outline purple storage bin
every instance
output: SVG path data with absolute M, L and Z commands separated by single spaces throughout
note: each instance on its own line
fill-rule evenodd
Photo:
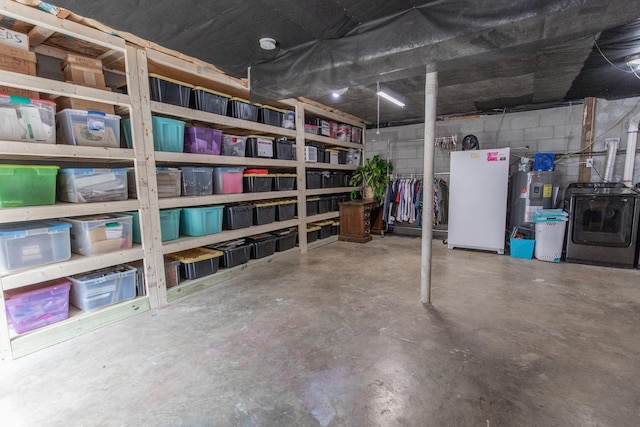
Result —
M 222 138 L 222 132 L 216 129 L 201 127 L 186 127 L 184 135 L 184 152 L 189 153 L 219 155 Z

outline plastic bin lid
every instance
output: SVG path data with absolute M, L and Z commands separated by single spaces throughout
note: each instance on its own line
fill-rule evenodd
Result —
M 210 173 L 212 172 L 214 168 L 210 167 L 198 166 L 181 166 L 180 169 L 182 170 L 194 172 L 205 172 Z
M 58 231 L 71 228 L 72 224 L 63 221 L 43 220 L 38 221 L 31 221 L 12 223 L 0 226 L 0 237 L 18 237 L 33 234 L 42 234 L 48 232 Z
M 105 277 L 110 279 L 114 276 L 122 277 L 132 271 L 135 272 L 137 268 L 126 265 L 118 265 L 100 269 L 77 275 L 72 276 L 69 278 L 81 281 L 86 281 L 99 279 Z
M 265 139 L 273 141 L 276 138 L 272 137 L 265 136 L 259 135 L 248 135 L 247 137 L 248 139 L 253 138 L 261 139 Z
M 321 200 L 320 199 L 320 197 L 310 197 L 312 198 L 307 198 L 307 202 L 312 202 Z
M 264 175 L 268 174 L 268 169 L 245 169 L 244 172 L 245 175 Z
M 534 212 L 533 216 L 534 220 L 546 220 L 553 219 L 562 220 L 566 220 L 569 214 L 560 209 L 541 209 Z
M 236 240 L 230 241 L 219 244 L 206 246 L 206 248 L 210 248 L 220 250 L 226 250 L 235 249 L 241 247 L 250 245 L 245 241 L 247 240 L 244 239 L 238 239 Z
M 256 207 L 252 204 L 244 203 L 240 204 L 232 205 L 227 205 L 226 204 L 225 209 L 232 210 L 251 210 L 255 208 Z
M 232 96 L 231 101 L 239 101 L 248 104 L 250 104 L 250 101 L 242 98 L 237 97 L 233 97 Z
M 230 95 L 207 88 L 200 86 L 194 86 L 193 89 L 203 91 L 228 98 L 232 98 L 231 97 Z
M 182 170 L 178 168 L 162 167 L 157 167 L 156 170 L 157 173 L 164 173 L 181 174 Z M 133 171 L 133 169 L 130 170 Z
M 259 242 L 276 238 L 275 236 L 269 233 L 263 233 L 251 236 L 250 236 L 245 239 L 250 242 Z
M 213 167 L 214 171 L 227 172 L 234 172 L 241 173 L 246 169 L 243 167 Z
M 311 232 L 320 230 L 322 228 L 318 226 L 307 225 L 307 232 Z
M 13 298 L 23 298 L 59 289 L 70 288 L 71 284 L 69 280 L 65 278 L 59 278 L 29 286 L 27 287 L 4 290 L 5 300 L 9 300 Z
M 169 254 L 166 255 L 169 257 L 178 260 L 183 263 L 191 263 L 219 257 L 224 255 L 222 251 L 202 247 L 198 247 L 187 250 Z
M 6 102 L 20 104 L 25 104 L 38 103 L 49 104 L 55 107 L 55 102 L 53 101 L 35 98 L 31 98 L 18 96 L 14 95 L 8 95 L 2 94 L 0 97 L 0 102 Z
M 320 221 L 313 223 L 313 225 L 322 227 L 334 224 L 332 220 L 326 220 L 324 221 Z
M 254 203 L 254 206 L 259 207 L 264 207 L 275 206 L 281 203 L 278 201 L 263 201 L 261 202 Z
M 297 203 L 297 200 L 295 199 L 283 199 L 278 201 L 278 204 L 292 204 Z
M 340 221 L 339 220 L 337 221 L 333 221 L 332 224 L 334 226 L 338 226 L 340 225 Z
M 40 170 L 45 170 L 49 172 L 53 172 L 54 171 L 57 173 L 59 166 L 37 166 L 21 165 L 4 164 L 0 165 L 0 171 L 4 169 L 9 171 L 9 169 L 13 172 L 16 168 L 19 169 L 32 169 L 39 173 Z
M 274 107 L 268 105 L 260 104 L 254 104 L 257 106 L 279 112 L 284 114 L 285 112 L 285 110 Z
M 272 176 L 277 177 L 297 177 L 297 174 L 289 173 L 277 173 L 275 174 L 271 174 Z
M 85 116 L 98 116 L 112 120 L 120 120 L 122 116 L 102 112 L 93 110 L 85 110 L 69 109 L 65 109 L 55 114 L 58 116 L 74 115 Z
M 61 173 L 72 173 L 76 174 L 80 173 L 84 174 L 107 173 L 127 173 L 129 169 L 125 168 L 110 169 L 108 168 L 65 168 L 60 170 Z
M 271 232 L 271 234 L 272 234 L 279 237 L 295 234 L 297 234 L 297 230 L 293 230 L 289 229 L 290 230 L 279 230 Z
M 193 90 L 194 86 L 188 83 L 177 80 L 152 73 L 147 74 L 151 78 L 157 78 L 163 80 L 180 85 L 191 88 L 192 88 Z

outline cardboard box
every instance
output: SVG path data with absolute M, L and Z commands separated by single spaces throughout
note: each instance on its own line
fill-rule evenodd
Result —
M 65 81 L 95 88 L 105 88 L 106 86 L 104 75 L 102 69 L 98 69 L 89 67 L 80 67 L 70 64 L 63 68 L 63 73 Z
M 36 57 L 35 53 L 28 51 L 24 51 L 11 46 L 0 45 L 0 69 L 34 76 L 36 75 Z
M 14 57 L 14 58 L 26 60 L 34 63 L 37 61 L 36 54 L 28 50 L 23 50 L 19 48 L 13 46 L 5 45 L 0 44 L 0 54 L 3 55 Z
M 12 95 L 17 96 L 28 98 L 34 98 L 36 99 L 41 98 L 39 92 L 34 91 L 30 90 L 17 88 L 1 85 L 0 86 L 0 94 Z
M 89 57 L 67 53 L 66 57 L 62 60 L 62 68 L 64 69 L 67 65 L 71 65 L 73 67 L 78 67 L 93 68 L 98 69 L 102 72 L 103 63 L 100 59 L 96 59 Z
M 65 109 L 70 109 L 90 111 L 97 111 L 102 112 L 106 114 L 115 114 L 115 109 L 114 105 L 99 102 L 67 97 L 58 97 L 55 101 L 57 105 L 57 111 L 61 111 Z
M 29 36 L 26 34 L 18 32 L 2 27 L 0 27 L 0 44 L 13 47 L 25 51 L 29 51 Z

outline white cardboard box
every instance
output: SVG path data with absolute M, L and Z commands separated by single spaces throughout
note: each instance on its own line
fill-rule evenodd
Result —
M 2 44 L 28 51 L 29 49 L 29 35 L 0 27 L 0 44 Z

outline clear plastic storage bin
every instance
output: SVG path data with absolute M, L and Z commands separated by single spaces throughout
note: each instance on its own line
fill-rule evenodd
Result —
M 33 268 L 38 266 L 67 260 L 71 258 L 70 239 L 70 231 L 71 225 L 65 222 L 49 220 L 39 220 L 41 221 L 21 222 L 0 225 L 0 271 L 5 272 L 29 267 Z
M 156 172 L 157 188 L 158 198 L 167 198 L 178 197 L 181 195 L 182 187 L 182 170 L 175 168 L 171 168 L 157 167 Z M 135 177 L 135 172 L 133 169 L 129 169 L 127 174 L 129 198 L 137 199 L 137 181 Z
M 136 268 L 126 265 L 113 266 L 73 276 L 68 278 L 72 283 L 70 295 L 70 300 L 73 305 L 83 310 L 92 310 L 135 298 L 136 294 L 135 282 Z
M 215 129 L 203 127 L 185 127 L 184 152 L 190 153 L 216 155 L 220 154 L 222 139 L 222 131 Z
M 234 194 L 243 192 L 243 177 L 244 167 L 217 167 L 213 169 L 213 179 L 214 183 L 213 192 L 215 194 Z
M 195 167 L 185 166 L 180 168 L 182 171 L 182 196 L 201 196 L 213 194 L 214 187 L 213 184 L 213 173 L 214 169 L 210 167 Z
M 104 253 L 128 249 L 132 247 L 132 217 L 128 215 L 112 214 L 97 215 L 62 219 L 72 224 L 70 235 L 72 252 L 87 256 Z
M 58 191 L 59 199 L 66 202 L 79 203 L 85 203 L 128 200 L 128 188 L 127 169 L 94 169 L 86 168 L 84 169 L 64 169 L 60 170 L 58 180 Z
M 245 157 L 246 137 L 231 135 L 223 134 L 222 141 L 221 154 L 226 156 L 230 156 Z
M 20 334 L 64 320 L 68 318 L 70 281 L 64 278 L 41 283 L 24 288 L 14 289 L 4 291 L 8 323 L 16 333 Z
M 109 147 L 120 148 L 120 116 L 94 111 L 89 111 L 70 109 L 66 109 L 56 114 L 57 136 L 57 143 L 62 144 L 88 146 Z
M 56 114 L 56 106 L 55 102 L 46 100 L 25 98 L 16 96 L 0 95 L 0 139 L 12 141 L 31 142 L 55 144 L 56 140 L 55 118 Z

